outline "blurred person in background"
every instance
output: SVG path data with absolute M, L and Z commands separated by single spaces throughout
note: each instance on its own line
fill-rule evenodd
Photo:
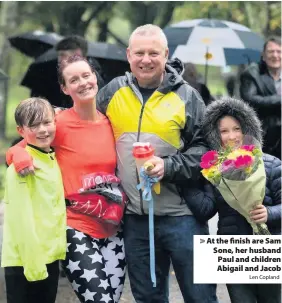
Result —
M 271 37 L 265 42 L 261 60 L 258 64 L 252 64 L 242 73 L 241 78 L 240 94 L 242 99 L 254 107 L 257 112 L 259 117 L 262 122 L 264 135 L 264 151 L 281 159 L 281 39 L 277 37 Z
M 209 90 L 205 84 L 200 81 L 200 78 L 197 72 L 195 65 L 189 62 L 184 65 L 184 69 L 185 68 L 183 75 L 183 79 L 188 82 L 189 86 L 190 85 L 198 91 L 203 99 L 203 100 L 206 106 L 207 105 L 212 101 L 214 100 L 213 96 L 211 95 Z

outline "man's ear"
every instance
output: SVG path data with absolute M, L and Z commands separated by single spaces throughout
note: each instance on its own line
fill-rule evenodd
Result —
M 126 50 L 126 53 L 128 62 L 130 62 L 130 51 L 129 46 Z
M 64 85 L 60 85 L 60 87 L 62 91 L 65 95 L 69 95 L 68 91 Z
M 18 126 L 17 127 L 17 131 L 20 136 L 24 138 L 24 131 L 22 127 Z
M 167 47 L 165 51 L 165 57 L 167 61 L 168 59 L 169 53 L 169 49 Z

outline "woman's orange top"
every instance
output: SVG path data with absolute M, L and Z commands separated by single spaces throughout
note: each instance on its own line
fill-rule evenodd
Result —
M 116 162 L 116 156 L 115 143 L 111 126 L 109 121 L 104 115 L 97 111 L 98 119 L 96 122 L 81 120 L 73 108 L 64 111 L 56 116 L 56 123 L 57 127 L 55 139 L 52 144 L 55 149 L 56 157 L 62 172 L 65 195 L 77 192 L 82 186 L 82 178 L 84 175 L 96 172 L 107 172 L 111 174 L 115 174 Z M 105 238 L 111 236 L 118 228 L 112 224 L 103 223 L 87 215 L 76 213 L 67 208 L 67 224 L 71 227 L 91 236 L 95 238 Z

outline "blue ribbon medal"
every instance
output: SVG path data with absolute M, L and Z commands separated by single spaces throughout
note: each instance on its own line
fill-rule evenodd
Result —
M 137 189 L 142 191 L 142 196 L 143 200 L 148 202 L 149 216 L 149 236 L 150 258 L 150 270 L 151 278 L 153 285 L 153 287 L 156 287 L 155 261 L 155 255 L 154 234 L 154 202 L 152 194 L 152 187 L 155 183 L 159 182 L 158 178 L 154 177 L 151 177 L 147 175 L 145 170 L 144 167 L 141 167 L 140 172 L 140 184 L 137 185 Z

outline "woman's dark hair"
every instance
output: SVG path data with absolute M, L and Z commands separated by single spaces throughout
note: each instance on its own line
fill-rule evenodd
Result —
M 57 69 L 58 76 L 58 80 L 60 85 L 65 85 L 65 80 L 63 76 L 63 70 L 69 65 L 76 62 L 83 61 L 87 63 L 91 69 L 92 72 L 96 74 L 96 73 L 93 67 L 87 59 L 79 55 L 75 54 L 75 55 L 70 56 L 66 59 L 59 62 Z

